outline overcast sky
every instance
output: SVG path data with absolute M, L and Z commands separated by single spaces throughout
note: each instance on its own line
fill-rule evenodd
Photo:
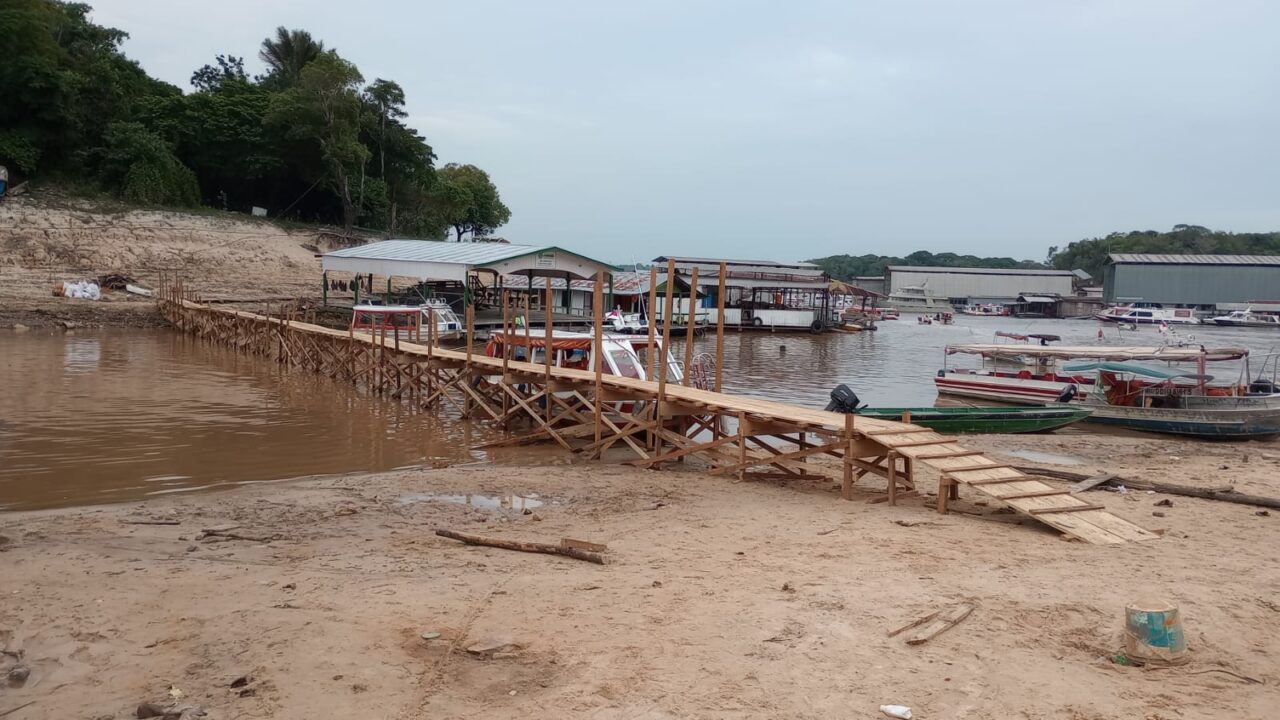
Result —
M 308 30 L 358 66 L 368 82 L 383 76 L 406 89 L 410 124 L 424 134 L 443 162 L 474 163 L 491 173 L 514 217 L 499 234 L 516 243 L 555 244 L 618 262 L 678 254 L 793 260 L 839 253 L 903 254 L 919 249 L 1040 259 L 1048 246 L 1118 230 L 1163 229 L 1185 222 L 1234 231 L 1280 230 L 1280 3 L 1273 0 L 898 0 L 561 2 L 556 0 L 468 0 L 463 2 L 292 0 L 91 0 L 97 21 L 131 33 L 123 49 L 154 75 L 187 89 L 191 72 L 220 53 L 243 55 L 256 73 L 258 44 L 278 25 Z

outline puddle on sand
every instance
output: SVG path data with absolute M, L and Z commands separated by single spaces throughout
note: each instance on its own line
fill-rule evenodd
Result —
M 521 495 L 486 495 L 464 494 L 411 493 L 399 496 L 396 500 L 397 505 L 406 505 L 423 502 L 432 502 L 464 505 L 485 510 L 510 510 L 519 511 L 541 507 L 544 503 L 537 494 Z
M 1016 450 L 1012 451 L 1003 451 L 1003 454 L 1018 457 L 1035 462 L 1063 465 L 1078 465 L 1083 464 L 1084 460 L 1074 457 L 1043 452 L 1026 450 Z

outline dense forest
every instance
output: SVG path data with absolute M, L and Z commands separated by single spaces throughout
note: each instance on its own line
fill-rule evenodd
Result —
M 1111 233 L 1103 238 L 1095 238 L 1073 242 L 1060 251 L 1057 247 L 1050 247 L 1048 254 L 1052 266 L 1059 269 L 1083 269 L 1100 279 L 1108 253 L 1213 254 L 1280 255 L 1280 232 L 1260 233 L 1234 233 L 1211 230 L 1202 226 L 1179 224 L 1166 233 L 1152 230 Z
M 480 239 L 508 221 L 511 214 L 485 171 L 471 165 L 435 166 L 436 156 L 426 139 L 404 124 L 406 95 L 395 81 L 379 78 L 367 83 L 355 65 L 304 31 L 279 28 L 256 48 L 267 72 L 250 78 L 241 56 L 221 55 L 191 74 L 192 93 L 153 78 L 120 51 L 128 33 L 92 23 L 89 5 L 51 0 L 2 0 L 0 12 L 0 159 L 15 177 L 91 184 L 132 203 L 173 206 L 203 205 L 240 211 L 263 206 L 274 216 L 371 228 L 393 234 Z
M 818 264 L 833 278 L 847 280 L 860 276 L 882 276 L 886 266 L 897 265 L 922 266 L 1002 268 L 1045 268 L 1044 264 L 1033 261 L 1020 261 L 1005 257 L 979 257 L 971 255 L 959 255 L 949 252 L 933 254 L 927 251 L 916 251 L 904 257 L 873 255 L 852 256 L 848 255 L 838 255 L 813 259 L 809 261 Z
M 871 255 L 856 256 L 838 255 L 809 260 L 820 265 L 834 278 L 845 280 L 860 276 L 881 276 L 886 266 L 895 265 L 920 266 L 1007 268 L 1085 270 L 1100 280 L 1108 254 L 1115 253 L 1280 255 L 1280 232 L 1262 233 L 1234 233 L 1211 230 L 1202 226 L 1179 224 L 1167 233 L 1150 230 L 1112 233 L 1103 238 L 1094 238 L 1072 242 L 1063 250 L 1055 246 L 1048 249 L 1047 263 L 1003 257 L 986 257 L 917 251 L 904 257 Z

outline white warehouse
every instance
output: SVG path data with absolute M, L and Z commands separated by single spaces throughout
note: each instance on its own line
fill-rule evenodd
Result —
M 885 270 L 885 285 L 889 294 L 896 293 L 903 287 L 925 287 L 930 295 L 947 299 L 954 305 L 983 304 L 1002 304 L 1016 302 L 1020 296 L 1072 297 L 1073 293 L 1073 280 L 1078 277 L 1071 271 L 1064 270 L 1008 269 L 917 266 L 887 266 Z

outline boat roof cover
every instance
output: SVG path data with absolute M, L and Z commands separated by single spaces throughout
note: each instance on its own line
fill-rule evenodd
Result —
M 1134 374 L 1159 379 L 1170 379 L 1184 376 L 1184 373 L 1167 371 L 1162 369 L 1124 363 L 1103 361 L 1086 363 L 1070 364 L 1063 367 L 1064 371 L 1073 373 L 1102 371 Z
M 1248 349 L 1232 347 L 1221 348 L 1158 346 L 1047 346 L 1000 344 L 959 344 L 946 346 L 946 354 L 974 354 L 1000 356 L 1026 356 L 1044 358 L 1115 360 L 1121 361 L 1134 360 L 1195 361 L 1202 357 L 1208 361 L 1236 360 L 1248 356 Z

